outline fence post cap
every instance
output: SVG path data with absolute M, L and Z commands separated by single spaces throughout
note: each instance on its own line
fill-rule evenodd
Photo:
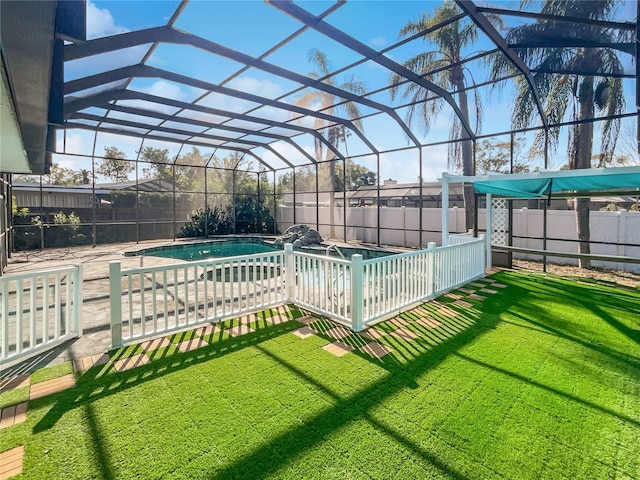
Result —
M 292 253 L 293 251 L 293 244 L 291 243 L 285 243 L 284 245 L 284 249 L 285 253 Z

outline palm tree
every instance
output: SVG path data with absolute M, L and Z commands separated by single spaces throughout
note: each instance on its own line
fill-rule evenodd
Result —
M 441 6 L 435 8 L 431 16 L 424 13 L 421 19 L 409 22 L 400 30 L 399 37 L 404 38 L 424 31 L 423 40 L 436 46 L 437 51 L 430 46 L 423 52 L 404 62 L 405 67 L 415 72 L 448 91 L 455 91 L 460 109 L 465 120 L 469 125 L 469 101 L 466 89 L 466 69 L 460 62 L 463 60 L 462 49 L 476 41 L 477 31 L 473 24 L 461 20 L 452 22 L 450 20 L 461 13 L 458 7 L 450 0 L 446 0 Z M 404 83 L 405 78 L 396 74 L 391 77 L 391 95 L 394 99 L 399 89 L 403 88 L 402 98 L 412 100 L 406 119 L 410 126 L 417 122 L 426 134 L 431 123 L 441 111 L 445 101 L 440 98 L 431 100 L 433 96 L 430 91 L 412 82 Z M 450 132 L 449 162 L 455 165 L 462 164 L 463 175 L 474 175 L 473 146 L 467 134 L 463 129 L 459 118 L 455 117 Z M 464 193 L 466 228 L 472 228 L 475 198 L 472 187 L 465 187 Z M 476 130 L 480 128 L 480 114 L 481 108 L 480 99 L 475 91 L 473 97 L 476 121 Z M 446 24 L 440 28 L 432 29 L 442 23 Z
M 357 128 L 362 129 L 362 124 L 359 118 L 361 114 L 357 105 L 353 102 L 341 103 L 342 99 L 330 93 L 318 89 L 307 93 L 296 99 L 295 104 L 322 112 L 329 115 L 345 114 Z M 325 170 L 320 186 L 329 191 L 330 207 L 330 237 L 334 237 L 334 213 L 336 182 L 336 161 L 331 150 L 325 147 L 322 142 L 315 138 L 314 143 L 315 157 L 318 162 L 324 162 L 322 166 Z M 315 128 L 326 135 L 328 143 L 337 148 L 341 142 L 346 142 L 348 135 L 343 125 L 337 124 L 330 124 L 327 120 L 315 118 Z M 332 69 L 326 54 L 317 49 L 311 49 L 309 53 L 309 61 L 316 69 L 309 74 L 310 78 L 319 79 L 328 76 Z M 333 77 L 323 81 L 328 84 L 357 95 L 363 95 L 366 91 L 364 82 L 353 76 L 337 86 Z
M 623 67 L 614 49 L 609 47 L 571 48 L 550 46 L 537 48 L 531 47 L 517 49 L 527 64 L 533 64 L 541 70 L 533 75 L 535 85 L 544 103 L 543 108 L 551 125 L 563 121 L 568 109 L 572 110 L 573 120 L 580 122 L 571 128 L 568 144 L 568 169 L 590 168 L 592 164 L 594 125 L 589 120 L 594 118 L 596 109 L 608 116 L 613 116 L 624 112 L 624 102 L 621 78 L 607 76 L 622 73 Z M 564 22 L 540 19 L 534 23 L 512 29 L 506 37 L 508 44 L 533 44 L 541 38 L 564 39 L 592 42 L 598 45 L 623 41 L 610 30 L 588 24 L 571 25 L 569 29 Z M 560 16 L 577 17 L 594 20 L 607 20 L 618 0 L 583 1 L 579 0 L 544 0 L 541 13 Z M 512 124 L 514 128 L 528 127 L 537 117 L 532 91 L 523 76 L 516 79 L 516 98 L 512 115 Z M 601 145 L 601 154 L 596 156 L 599 167 L 611 162 L 620 126 L 620 119 L 610 119 L 603 122 Z M 590 254 L 589 198 L 577 198 L 575 204 L 580 253 Z M 495 57 L 491 75 L 495 79 L 514 71 L 513 66 L 503 57 Z M 550 145 L 555 148 L 559 139 L 559 129 L 551 128 L 549 132 Z M 587 268 L 591 265 L 588 259 L 580 259 L 580 267 Z M 538 147 L 545 135 L 542 131 L 535 140 Z M 553 73 L 562 72 L 585 72 L 584 75 Z
M 80 184 L 84 185 L 92 183 L 93 176 L 92 171 L 87 169 L 80 169 L 73 175 L 72 180 L 74 184 Z

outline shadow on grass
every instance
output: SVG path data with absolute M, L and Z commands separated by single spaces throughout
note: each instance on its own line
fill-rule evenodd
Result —
M 90 434 L 92 438 L 91 447 L 93 450 L 94 455 L 91 457 L 96 459 L 102 478 L 106 480 L 111 480 L 116 478 L 111 467 L 111 460 L 107 444 L 104 441 L 105 437 L 100 426 L 96 415 L 94 406 L 92 402 L 86 402 L 83 404 L 85 416 Z
M 207 339 L 213 342 L 207 347 L 181 354 L 173 345 L 152 353 L 152 363 L 126 371 L 117 373 L 112 363 L 89 369 L 79 376 L 76 387 L 32 402 L 33 407 L 50 405 L 49 409 L 33 429 L 34 435 L 53 427 L 66 412 L 78 408 L 85 409 L 97 465 L 103 478 L 114 478 L 106 446 L 93 410 L 93 402 L 126 390 L 163 375 L 176 372 L 248 347 L 254 347 L 263 354 L 272 358 L 285 368 L 333 398 L 336 404 L 305 422 L 304 426 L 290 430 L 238 461 L 229 465 L 211 478 L 246 478 L 247 470 L 254 469 L 250 476 L 263 476 L 281 468 L 298 455 L 320 443 L 332 432 L 357 419 L 363 418 L 408 448 L 415 455 L 427 461 L 440 471 L 454 478 L 465 479 L 465 475 L 413 442 L 372 418 L 368 412 L 385 399 L 406 388 L 417 388 L 416 379 L 425 372 L 435 367 L 459 348 L 471 342 L 498 323 L 498 315 L 482 316 L 479 310 L 469 310 L 469 318 L 443 319 L 441 332 L 425 329 L 426 339 L 408 342 L 390 337 L 388 343 L 396 353 L 377 360 L 355 349 L 357 355 L 389 371 L 389 376 L 345 399 L 340 398 L 294 366 L 261 346 L 264 342 L 287 333 L 301 326 L 300 322 L 292 321 L 273 326 L 264 320 L 258 320 L 255 332 L 234 338 L 224 337 L 225 329 Z M 140 353 L 138 345 L 118 350 L 111 362 Z M 502 308 L 508 308 L 511 300 L 503 298 Z M 274 459 L 273 451 L 279 452 Z
M 578 403 L 590 408 L 597 410 L 603 413 L 632 424 L 640 428 L 640 422 L 634 419 L 578 397 L 552 387 L 537 382 L 518 374 L 490 364 L 481 361 L 459 353 L 454 354 L 464 360 L 485 368 L 495 371 L 524 383 L 528 384 Z
M 406 436 L 377 421 L 371 411 L 382 402 L 407 388 L 416 388 L 420 377 L 453 355 L 500 372 L 611 415 L 615 413 L 527 379 L 519 375 L 466 357 L 457 352 L 500 324 L 501 314 L 530 296 L 530 283 L 509 275 L 503 275 L 502 281 L 512 280 L 507 294 L 497 294 L 469 309 L 450 304 L 446 306 L 459 313 L 454 317 L 442 314 L 434 306 L 429 315 L 442 323 L 436 329 L 410 322 L 410 327 L 422 335 L 411 343 L 388 335 L 381 341 L 394 349 L 394 353 L 377 360 L 356 349 L 353 353 L 389 371 L 389 375 L 362 389 L 347 398 L 342 397 L 286 360 L 262 345 L 266 341 L 285 334 L 301 326 L 299 322 L 291 321 L 274 326 L 263 320 L 257 322 L 255 332 L 235 338 L 225 337 L 224 330 L 207 337 L 210 346 L 181 354 L 174 345 L 159 350 L 152 354 L 150 364 L 120 373 L 115 372 L 113 364 L 92 368 L 81 375 L 75 388 L 35 401 L 45 405 L 52 404 L 51 408 L 35 426 L 33 432 L 38 433 L 53 427 L 65 412 L 81 407 L 86 409 L 91 434 L 100 472 L 104 478 L 114 478 L 108 453 L 101 439 L 101 434 L 91 403 L 148 381 L 249 347 L 253 347 L 305 382 L 312 385 L 333 400 L 333 404 L 305 421 L 303 425 L 291 429 L 259 446 L 252 452 L 216 471 L 202 472 L 212 479 L 245 478 L 258 478 L 273 474 L 351 422 L 363 419 L 447 476 L 459 479 L 467 479 L 467 472 L 443 460 Z M 531 323 L 563 338 L 584 343 L 565 333 L 527 319 Z M 111 361 L 135 354 L 133 348 L 120 350 Z M 320 336 L 329 341 L 334 341 L 321 330 Z M 550 289 L 541 293 L 554 295 Z M 470 465 L 469 470 L 483 465 Z M 636 422 L 620 415 L 623 420 Z M 385 330 L 385 325 L 380 325 L 379 330 Z
M 620 290 L 612 291 L 613 288 L 596 284 L 590 285 L 588 290 L 579 285 L 569 283 L 565 280 L 554 278 L 545 279 L 544 291 L 550 296 L 573 300 L 582 307 L 587 309 L 596 315 L 620 333 L 635 343 L 640 345 L 640 303 L 633 290 Z M 612 316 L 604 309 L 614 309 L 637 313 L 637 328 L 629 327 Z M 550 291 L 549 284 L 553 284 L 555 292 Z M 588 295 L 584 296 L 587 291 Z
M 193 365 L 200 364 L 242 349 L 256 345 L 300 327 L 297 322 L 292 321 L 282 324 L 259 329 L 252 333 L 238 337 L 226 337 L 222 335 L 207 347 L 202 348 L 185 353 L 180 352 L 174 345 L 151 352 L 152 361 L 148 364 L 122 372 L 116 372 L 113 362 L 141 353 L 142 350 L 138 344 L 118 349 L 107 365 L 93 367 L 78 375 L 76 386 L 62 392 L 31 401 L 32 406 L 53 405 L 47 413 L 34 427 L 33 432 L 39 433 L 53 427 L 64 413 L 87 403 L 95 401 L 126 390 L 163 375 L 183 370 Z

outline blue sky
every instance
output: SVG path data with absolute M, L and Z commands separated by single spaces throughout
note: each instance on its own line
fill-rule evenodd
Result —
M 300 28 L 300 23 L 261 1 L 191 1 L 174 26 L 255 57 L 262 55 L 275 44 Z M 426 1 L 368 1 L 350 1 L 329 16 L 327 21 L 372 48 L 380 50 L 398 41 L 398 31 L 409 20 L 414 20 L 441 3 Z M 179 5 L 179 1 L 88 1 L 88 38 L 110 35 L 164 25 Z M 242 68 L 241 64 L 190 47 L 162 44 L 154 52 L 147 64 L 218 84 Z M 356 62 L 361 56 L 312 30 L 308 30 L 280 50 L 265 57 L 264 61 L 307 75 L 312 69 L 307 59 L 310 48 L 317 48 L 326 53 L 335 69 Z M 138 63 L 148 49 L 148 45 L 119 51 L 66 65 L 65 79 L 69 80 L 110 69 Z M 269 98 L 278 98 L 298 85 L 256 69 L 250 69 L 226 85 Z M 484 100 L 483 134 L 509 130 L 510 100 L 511 91 L 508 85 L 501 94 L 491 94 L 488 88 L 481 89 Z M 380 150 L 396 149 L 410 145 L 397 123 L 382 115 L 364 120 L 364 132 Z M 416 181 L 418 176 L 418 154 L 416 148 L 406 151 L 386 154 L 381 157 L 381 178 L 394 178 L 403 182 Z M 202 94 L 202 90 L 158 79 L 135 79 L 129 88 L 191 102 Z M 388 84 L 390 73 L 379 65 L 369 61 L 338 76 L 336 80 L 338 84 L 354 75 L 364 81 L 369 91 Z M 447 167 L 447 146 L 437 146 L 423 150 L 424 179 L 435 180 Z M 452 119 L 451 109 L 445 107 L 426 134 L 415 130 L 423 144 L 447 140 Z M 133 159 L 141 141 L 132 137 L 122 139 L 101 133 L 96 140 L 96 154 L 101 155 L 105 146 L 115 144 Z M 93 133 L 74 129 L 67 134 L 66 143 L 68 151 L 90 155 L 94 143 Z M 255 105 L 225 96 L 211 95 L 201 104 L 242 112 Z M 400 63 L 425 48 L 423 42 L 413 42 L 386 54 Z M 300 153 L 287 144 L 277 144 L 274 148 L 296 163 L 305 161 Z M 334 2 L 306 1 L 298 4 L 317 15 L 331 6 Z M 73 168 L 86 168 L 86 160 L 57 155 L 54 161 Z M 369 150 L 353 136 L 346 145 L 351 155 L 365 153 Z M 251 114 L 281 120 L 287 119 L 271 109 L 261 108 Z M 484 81 L 486 73 L 481 65 L 473 63 L 470 72 L 477 81 Z M 169 148 L 171 155 L 177 154 L 179 145 L 148 141 L 144 144 Z M 493 48 L 483 37 L 468 53 Z M 375 157 L 369 156 L 355 160 L 375 170 Z M 312 155 L 313 147 L 310 139 L 301 139 L 301 146 Z M 390 100 L 387 92 L 370 98 L 387 104 Z M 262 151 L 262 155 L 270 161 L 279 162 L 272 153 Z M 631 13 L 635 2 L 627 2 L 621 7 Z M 563 162 L 564 147 L 560 147 L 557 163 Z M 295 96 L 282 99 L 288 103 L 295 101 Z M 361 107 L 361 113 L 370 111 L 369 107 Z M 628 106 L 634 106 L 629 92 Z M 501 6 L 508 7 L 513 2 L 503 2 Z M 234 121 L 232 125 L 241 126 L 240 122 Z

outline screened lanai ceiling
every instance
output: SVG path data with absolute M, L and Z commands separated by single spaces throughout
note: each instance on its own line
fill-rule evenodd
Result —
M 298 2 L 270 0 L 264 2 L 89 2 L 89 6 L 103 12 L 109 8 L 113 18 L 136 18 L 129 25 L 85 41 L 67 42 L 64 47 L 64 123 L 61 131 L 86 130 L 137 138 L 149 144 L 173 144 L 172 157 L 179 163 L 192 145 L 212 155 L 238 152 L 242 158 L 251 158 L 259 169 L 278 170 L 332 160 L 358 157 L 376 159 L 381 153 L 402 155 L 407 149 L 417 149 L 421 157 L 424 146 L 446 144 L 449 140 L 449 125 L 426 129 L 410 117 L 413 106 L 419 114 L 432 108 L 436 99 L 442 99 L 442 118 L 458 121 L 462 138 L 475 140 L 485 135 L 507 133 L 510 104 L 504 102 L 488 116 L 464 115 L 458 89 L 439 87 L 438 77 L 456 67 L 470 74 L 463 90 L 487 96 L 496 95 L 494 86 L 525 82 L 530 89 L 531 108 L 537 112 L 538 120 L 531 128 L 548 128 L 554 126 L 544 113 L 535 77 L 539 72 L 570 77 L 581 75 L 622 79 L 628 100 L 620 118 L 638 116 L 638 38 L 637 3 L 623 2 L 606 21 L 588 18 L 589 9 L 578 9 L 573 17 L 540 12 L 541 3 L 495 2 L 456 0 L 457 15 L 405 34 L 399 32 L 410 21 L 416 22 L 440 3 L 430 2 Z M 426 72 L 404 66 L 406 60 L 437 49 L 424 35 L 455 23 L 477 29 L 477 40 L 463 48 L 459 59 Z M 618 66 L 560 70 L 538 61 L 535 55 L 525 54 L 549 46 L 565 48 L 567 53 L 607 47 L 621 59 Z M 524 43 L 507 40 L 510 29 L 537 22 L 546 25 Z M 513 67 L 512 72 L 499 78 L 492 77 L 488 62 L 499 55 Z M 65 138 L 59 135 L 56 153 L 68 151 Z M 414 91 L 429 92 L 427 96 L 412 97 Z M 607 112 L 594 112 L 594 117 L 605 117 Z M 341 134 L 343 142 L 331 137 Z

